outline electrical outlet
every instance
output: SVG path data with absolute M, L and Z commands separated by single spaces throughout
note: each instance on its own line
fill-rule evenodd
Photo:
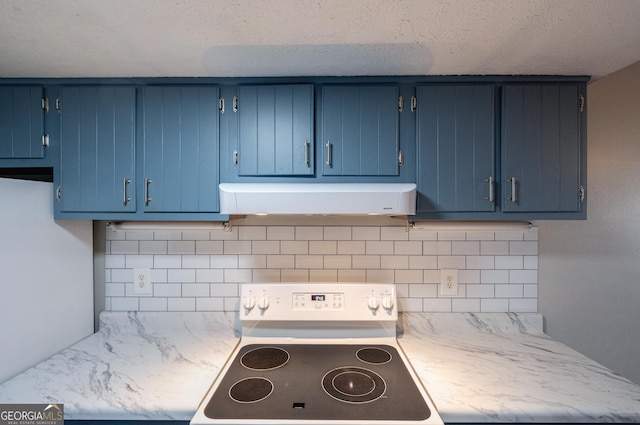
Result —
M 458 269 L 441 269 L 441 270 L 440 296 L 454 296 L 458 295 Z
M 134 295 L 152 295 L 152 286 L 150 278 L 150 269 L 146 268 L 137 268 L 133 270 L 133 279 L 134 289 L 133 291 Z

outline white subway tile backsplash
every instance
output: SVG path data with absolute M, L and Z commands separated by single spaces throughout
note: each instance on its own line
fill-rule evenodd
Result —
M 352 240 L 376 241 L 381 239 L 380 232 L 381 234 L 381 227 L 354 227 L 352 230 Z
M 480 245 L 481 247 L 481 255 L 509 255 L 509 243 L 505 241 L 481 241 Z
M 224 254 L 252 254 L 252 241 L 244 241 L 228 240 L 223 243 Z
M 394 243 L 394 255 L 422 255 L 422 243 L 419 241 L 398 241 Z
M 381 261 L 380 264 L 380 268 L 385 269 L 409 269 L 409 257 L 402 255 L 383 255 L 379 257 Z
M 352 239 L 351 234 L 351 227 L 337 226 L 328 226 L 323 228 L 324 230 L 324 235 L 323 239 L 326 240 L 347 241 Z
M 207 297 L 210 295 L 209 290 L 210 284 L 198 283 L 200 284 L 182 284 L 182 297 Z M 223 286 L 221 285 L 215 285 L 218 286 Z
M 168 307 L 168 303 L 167 298 L 157 297 L 152 298 L 140 298 L 139 303 L 140 311 L 167 311 Z
M 364 255 L 366 252 L 366 245 L 364 241 L 338 241 L 337 246 L 337 253 L 340 255 Z
M 495 256 L 495 269 L 520 269 L 524 268 L 523 257 L 515 255 L 513 256 Z
M 333 255 L 337 254 L 337 241 L 309 241 L 309 254 L 326 255 Z
M 138 241 L 111 241 L 111 254 L 138 254 L 138 249 L 139 245 Z
M 139 254 L 168 254 L 168 246 L 167 241 L 140 241 L 139 246 Z
M 479 284 L 481 285 L 473 284 L 466 284 L 466 296 L 469 298 L 495 298 L 495 285 L 489 284 Z
M 178 255 L 153 255 L 153 260 L 152 267 L 157 268 L 182 268 L 182 256 Z
M 295 227 L 291 226 L 268 226 L 267 229 L 267 240 L 276 240 L 280 241 L 285 240 L 295 240 Z
M 197 240 L 196 243 L 196 254 L 200 255 L 207 254 L 223 254 L 224 252 L 223 246 L 223 241 L 211 240 L 212 241 L 206 240 Z
M 196 298 L 196 311 L 224 311 L 224 298 Z
M 317 240 L 323 240 L 324 228 L 320 226 L 296 226 L 295 239 L 298 240 L 306 241 Z
M 480 283 L 485 284 L 495 284 L 502 283 L 504 284 L 509 283 L 509 270 L 481 270 L 480 275 Z
M 514 241 L 509 243 L 509 255 L 538 255 L 538 245 L 537 241 Z
M 168 254 L 195 254 L 196 241 L 168 241 Z
M 447 241 L 423 241 L 423 255 L 451 255 L 452 251 L 451 242 Z
M 242 226 L 244 227 L 239 227 L 238 232 L 238 240 L 250 240 L 263 241 L 267 239 L 267 230 L 266 226 Z
M 106 230 L 105 264 L 105 309 L 117 311 L 236 311 L 239 307 L 239 284 L 246 282 L 390 282 L 396 284 L 399 310 L 415 312 L 537 312 L 538 280 L 538 232 L 536 227 L 524 232 L 439 232 L 407 231 L 406 226 L 316 226 L 263 226 L 237 225 L 226 231 L 151 231 L 117 232 Z M 459 292 L 455 297 L 441 296 L 439 290 L 441 268 L 459 269 Z M 140 296 L 133 294 L 133 268 L 150 268 L 154 295 Z
M 277 241 L 251 241 L 251 252 L 249 253 L 256 254 L 278 254 L 283 253 L 280 248 L 281 242 Z
M 481 306 L 481 312 L 509 312 L 509 299 L 489 299 L 485 298 L 480 300 Z
M 196 298 L 168 298 L 167 303 L 167 311 L 179 311 L 184 312 L 191 311 L 195 311 L 196 303 Z
M 393 255 L 394 245 L 393 241 L 366 241 L 366 251 L 365 251 L 367 255 Z
M 509 300 L 509 312 L 537 312 L 537 299 L 519 299 L 513 298 Z
M 452 255 L 480 255 L 480 242 L 474 241 L 459 242 L 455 241 L 457 242 L 452 242 Z
M 210 266 L 210 259 L 208 255 L 183 255 L 182 258 L 182 267 L 192 269 L 208 269 Z
M 452 312 L 481 312 L 481 299 L 465 298 L 460 298 L 451 300 L 452 304 Z

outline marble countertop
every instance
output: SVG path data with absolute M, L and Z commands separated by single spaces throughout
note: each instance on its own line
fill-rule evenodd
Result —
M 445 422 L 611 422 L 640 423 L 640 387 L 542 333 L 542 316 L 535 314 L 512 314 L 414 313 L 401 315 L 399 323 L 399 341 Z M 237 315 L 229 313 L 102 313 L 100 331 L 0 385 L 0 403 L 65 403 L 65 419 L 190 420 L 202 398 L 236 345 L 240 336 Z

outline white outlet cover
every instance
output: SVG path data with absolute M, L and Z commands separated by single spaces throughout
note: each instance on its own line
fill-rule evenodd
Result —
M 441 269 L 440 296 L 458 296 L 458 269 Z
M 152 295 L 152 286 L 150 276 L 150 269 L 146 268 L 137 268 L 133 270 L 133 295 Z

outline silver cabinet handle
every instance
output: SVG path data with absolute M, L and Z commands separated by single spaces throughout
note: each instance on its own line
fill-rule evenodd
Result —
M 305 139 L 304 144 L 304 162 L 308 167 L 310 162 L 309 157 L 309 145 L 310 145 L 309 141 Z
M 517 181 L 515 177 L 510 177 L 512 178 L 507 179 L 507 182 L 511 183 L 511 196 L 506 199 L 512 202 L 512 203 L 516 203 L 517 201 Z
M 238 151 L 236 150 L 234 150 L 232 154 L 232 162 L 234 166 L 238 165 Z
M 127 191 L 127 187 L 130 182 L 131 184 L 131 180 L 127 178 L 123 178 L 123 204 L 126 205 L 127 205 L 127 203 L 131 201 L 131 198 L 128 196 Z
M 494 201 L 494 184 L 493 177 L 491 176 L 484 180 L 487 182 L 489 186 L 489 193 L 488 197 L 485 197 L 485 200 L 490 201 L 488 202 L 493 203 Z
M 330 141 L 327 141 L 326 144 L 327 152 L 327 156 L 326 165 L 331 166 L 332 166 L 332 145 Z
M 151 196 L 150 198 L 149 195 L 149 186 L 152 182 L 152 180 L 150 179 L 145 178 L 144 181 L 144 195 L 145 205 L 148 205 L 152 200 Z

